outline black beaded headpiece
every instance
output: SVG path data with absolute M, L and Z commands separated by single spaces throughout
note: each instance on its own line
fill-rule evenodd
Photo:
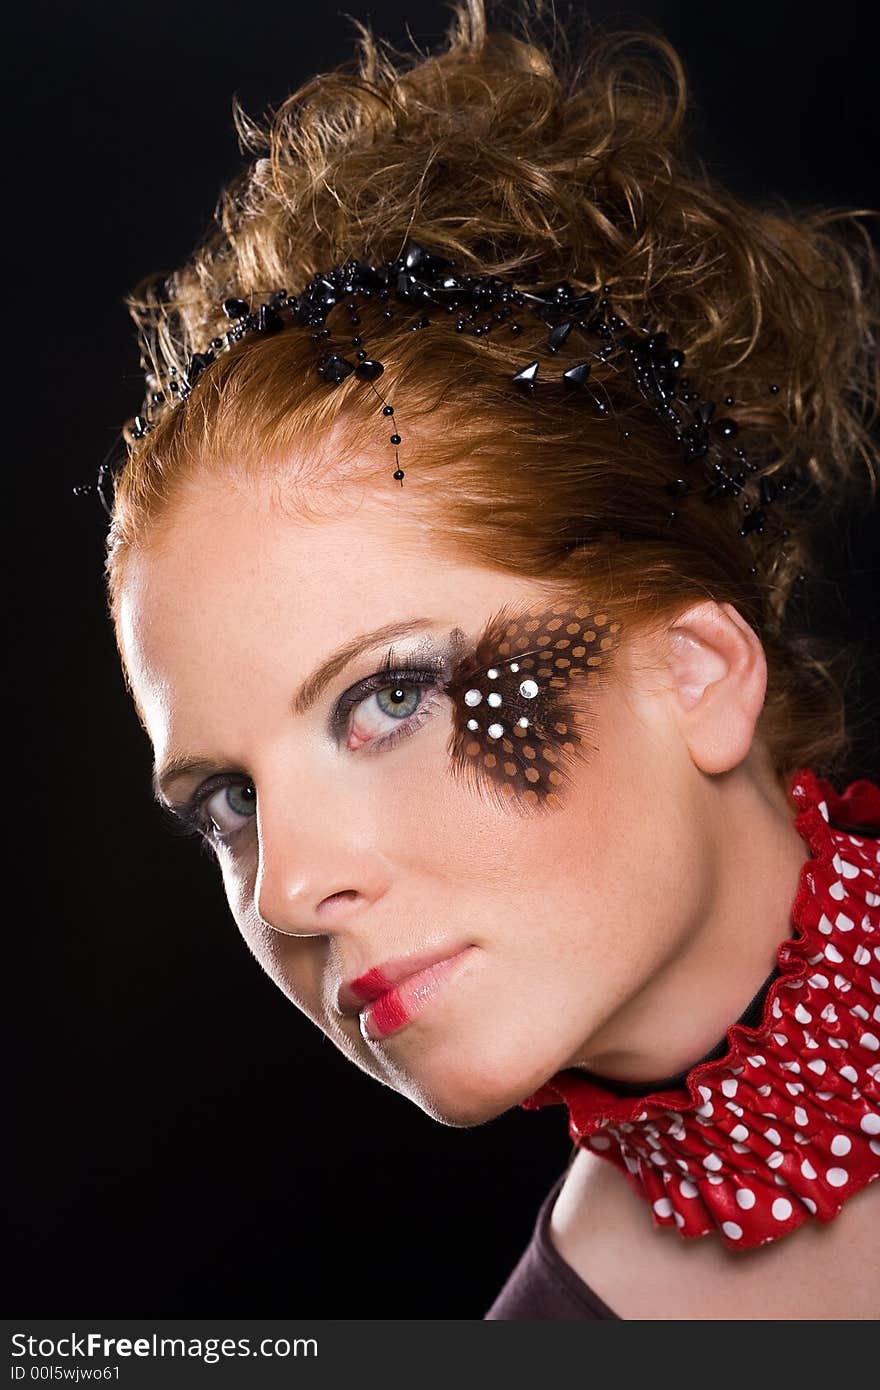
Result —
M 309 331 L 317 351 L 316 371 L 328 383 L 337 386 L 353 374 L 371 387 L 390 423 L 389 441 L 394 448 L 394 480 L 404 485 L 399 450 L 402 440 L 394 408 L 374 384 L 384 371 L 383 364 L 368 354 L 359 331 L 358 297 L 385 303 L 384 319 L 396 319 L 394 304 L 405 306 L 412 315 L 404 325 L 408 331 L 428 328 L 432 309 L 456 316 L 455 330 L 478 336 L 506 331 L 514 338 L 523 330 L 518 319 L 525 310 L 547 324 L 546 353 L 552 357 L 573 333 L 584 341 L 584 357 L 554 377 L 545 376 L 539 359 L 519 365 L 509 380 L 518 389 L 531 392 L 548 380 L 560 382 L 600 415 L 614 414 L 605 386 L 590 381 L 593 360 L 630 373 L 641 396 L 668 425 L 681 448 L 681 466 L 664 486 L 671 501 L 669 523 L 676 519 L 675 502 L 695 492 L 710 500 L 732 497 L 740 503 L 739 536 L 763 535 L 768 522 L 767 511 L 801 480 L 796 473 L 752 478 L 765 465 L 749 459 L 736 421 L 718 412 L 715 400 L 702 399 L 682 374 L 684 352 L 669 345 L 667 333 L 636 331 L 612 311 L 606 286 L 601 292 L 575 292 L 567 281 L 527 291 L 496 275 L 478 276 L 459 272 L 452 261 L 409 240 L 400 257 L 377 266 L 353 259 L 317 275 L 298 296 L 280 288 L 254 308 L 238 296 L 225 299 L 221 308 L 230 327 L 191 357 L 183 373 L 171 366 L 164 381 L 155 381 L 129 433 L 134 440 L 146 436 L 163 410 L 187 398 L 215 358 L 252 333 L 273 334 L 293 324 Z M 333 346 L 326 320 L 332 308 L 345 301 L 351 332 L 346 348 Z M 106 459 L 99 470 L 96 489 L 107 512 L 111 510 L 104 488 L 113 469 Z M 726 408 L 736 404 L 730 395 L 723 397 Z M 780 526 L 782 539 L 790 533 Z

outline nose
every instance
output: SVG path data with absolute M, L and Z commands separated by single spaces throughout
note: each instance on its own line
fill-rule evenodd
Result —
M 389 863 L 377 844 L 375 815 L 361 814 L 349 795 L 344 807 L 326 800 L 316 807 L 292 806 L 290 796 L 269 800 L 267 795 L 258 796 L 259 861 L 254 889 L 255 906 L 261 920 L 274 930 L 290 936 L 326 935 L 338 930 L 354 916 L 379 900 L 388 890 L 391 879 Z

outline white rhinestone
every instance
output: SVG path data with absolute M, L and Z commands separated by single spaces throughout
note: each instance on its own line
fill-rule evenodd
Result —
M 465 693 L 464 698 L 465 704 L 472 707 L 478 705 L 482 699 L 482 694 L 479 690 L 471 689 Z
M 467 728 L 472 731 L 476 731 L 479 729 L 479 725 L 477 721 L 473 719 L 467 720 Z
M 498 679 L 498 670 L 495 668 L 489 668 L 487 671 L 487 677 L 492 680 Z
M 529 727 L 530 721 L 525 717 L 520 717 L 517 721 L 518 726 L 525 728 Z
M 494 739 L 498 739 L 503 735 L 504 729 L 500 723 L 494 723 L 489 725 L 487 731 L 488 735 Z
M 537 697 L 539 688 L 536 682 L 530 679 L 526 679 L 519 685 L 519 691 L 523 698 L 530 699 Z
M 510 671 L 515 673 L 519 671 L 519 664 L 515 662 L 511 662 L 509 668 Z
M 487 703 L 493 707 L 498 707 L 503 703 L 501 693 L 493 692 L 487 696 Z

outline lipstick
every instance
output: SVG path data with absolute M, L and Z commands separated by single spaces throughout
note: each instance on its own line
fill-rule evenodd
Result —
M 349 987 L 351 993 L 367 1002 L 359 1009 L 362 1033 L 368 1038 L 378 1040 L 397 1032 L 426 1010 L 432 1002 L 445 988 L 470 956 L 474 948 L 469 946 L 452 955 L 434 962 L 401 978 L 400 964 L 392 972 L 399 977 L 394 981 L 389 978 L 390 971 L 378 966 L 352 982 Z

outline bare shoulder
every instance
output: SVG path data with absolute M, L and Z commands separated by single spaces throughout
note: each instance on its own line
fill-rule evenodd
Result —
M 631 1189 L 623 1174 L 606 1160 L 583 1149 L 575 1158 L 551 1213 L 550 1240 L 564 1260 L 623 1319 L 863 1320 L 880 1317 L 880 1293 L 876 1279 L 880 1258 L 880 1181 L 855 1194 L 831 1223 L 808 1222 L 786 1238 L 750 1251 L 734 1252 L 713 1235 L 685 1242 L 674 1228 L 655 1227 L 645 1201 Z

